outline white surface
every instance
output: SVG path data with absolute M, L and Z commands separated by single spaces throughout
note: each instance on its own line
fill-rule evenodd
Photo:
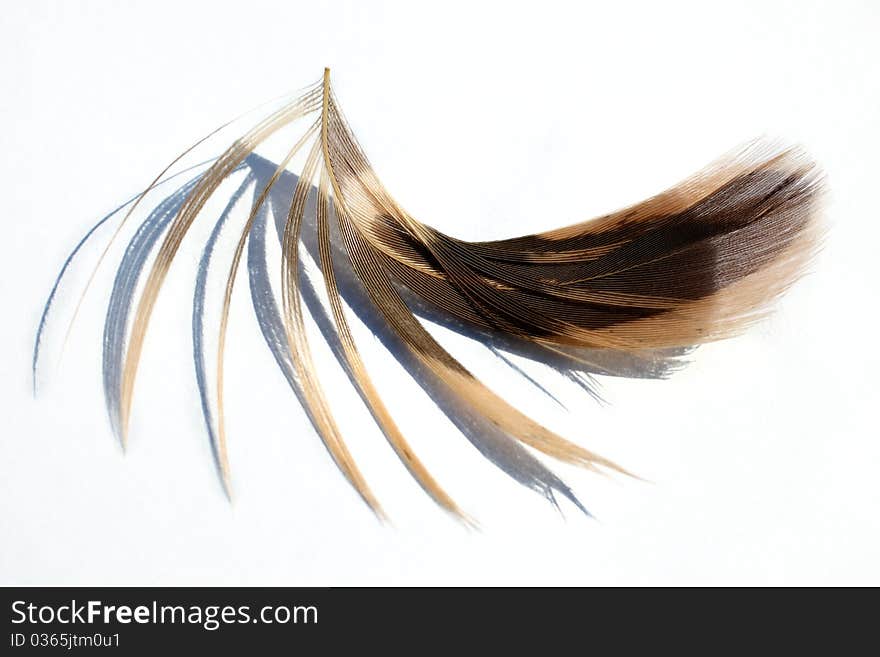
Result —
M 4 2 L 0 30 L 0 138 L 4 248 L 0 264 L 3 426 L 0 447 L 0 584 L 880 584 L 880 507 L 877 372 L 877 181 L 880 15 L 876 3 L 755 2 L 714 8 L 704 3 L 448 3 L 426 10 L 419 3 L 151 2 Z M 777 135 L 803 144 L 828 171 L 830 239 L 813 272 L 785 299 L 774 318 L 742 338 L 698 350 L 692 367 L 668 382 L 605 381 L 610 407 L 600 407 L 541 367 L 532 367 L 573 409 L 566 415 L 513 378 L 480 347 L 444 333 L 440 336 L 467 364 L 541 419 L 654 481 L 651 485 L 557 468 L 601 522 L 586 520 L 565 506 L 567 520 L 486 463 L 361 329 L 365 354 L 404 429 L 439 478 L 484 529 L 470 534 L 440 513 L 412 484 L 338 371 L 329 365 L 322 370 L 363 468 L 397 525 L 380 527 L 335 471 L 260 341 L 243 283 L 235 292 L 228 393 L 236 503 L 226 504 L 214 478 L 191 372 L 188 301 L 199 240 L 189 240 L 156 310 L 136 391 L 131 448 L 124 457 L 110 435 L 99 387 L 100 328 L 110 269 L 88 297 L 67 354 L 35 402 L 28 391 L 31 344 L 43 300 L 67 251 L 92 221 L 147 182 L 175 153 L 216 124 L 262 101 L 316 80 L 331 65 L 336 92 L 357 134 L 387 186 L 416 217 L 466 238 L 510 236 L 582 219 L 649 196 L 754 134 Z M 463 183 L 454 196 L 439 192 L 451 170 Z M 52 326 L 55 345 L 63 333 L 63 319 Z

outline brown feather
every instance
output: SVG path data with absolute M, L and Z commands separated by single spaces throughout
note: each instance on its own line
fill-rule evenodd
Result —
M 820 243 L 821 172 L 801 151 L 756 141 L 677 185 L 637 205 L 588 221 L 532 235 L 494 241 L 470 242 L 451 237 L 409 215 L 383 186 L 351 132 L 332 93 L 327 70 L 322 83 L 267 118 L 231 146 L 200 179 L 171 224 L 141 293 L 125 355 L 120 397 L 121 437 L 125 440 L 137 368 L 152 309 L 178 248 L 199 212 L 218 187 L 266 138 L 295 120 L 313 116 L 315 121 L 278 167 L 255 202 L 241 232 L 226 283 L 218 345 L 217 404 L 218 463 L 225 486 L 230 489 L 223 406 L 223 364 L 227 322 L 237 267 L 257 214 L 296 152 L 310 140 L 314 141 L 291 199 L 282 241 L 282 296 L 284 331 L 306 409 L 337 466 L 378 517 L 384 513 L 346 446 L 312 360 L 305 329 L 298 264 L 301 231 L 314 178 L 318 176 L 316 216 L 319 258 L 344 363 L 358 391 L 402 463 L 437 504 L 462 520 L 469 520 L 414 453 L 367 372 L 346 318 L 334 270 L 342 256 L 384 321 L 417 364 L 438 382 L 443 394 L 505 436 L 549 456 L 597 471 L 625 469 L 544 427 L 494 393 L 437 342 L 414 315 L 405 298 L 411 294 L 435 309 L 438 315 L 510 341 L 533 345 L 536 353 L 596 366 L 601 373 L 628 375 L 628 368 L 602 364 L 602 349 L 626 353 L 631 364 L 665 358 L 664 352 L 732 336 L 768 312 L 772 302 L 803 273 Z M 331 219 L 345 249 L 331 243 Z

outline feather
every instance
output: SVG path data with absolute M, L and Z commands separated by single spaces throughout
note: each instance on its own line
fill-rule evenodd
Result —
M 587 512 L 571 491 L 527 449 L 595 471 L 630 474 L 626 469 L 543 426 L 495 393 L 434 339 L 417 317 L 427 318 L 485 342 L 494 354 L 558 403 L 556 399 L 506 355 L 514 354 L 548 363 L 599 400 L 594 375 L 664 378 L 684 364 L 682 358 L 697 345 L 734 336 L 767 314 L 774 300 L 801 276 L 820 246 L 822 230 L 819 220 L 824 184 L 820 169 L 799 149 L 758 140 L 726 156 L 680 184 L 641 203 L 595 219 L 536 234 L 495 241 L 470 242 L 451 237 L 409 215 L 383 186 L 342 114 L 326 69 L 322 80 L 261 121 L 196 176 L 161 202 L 138 229 L 118 270 L 105 325 L 104 376 L 106 403 L 114 430 L 125 445 L 137 368 L 153 307 L 181 243 L 208 200 L 235 170 L 248 172 L 212 231 L 200 261 L 193 307 L 194 361 L 205 423 L 224 490 L 231 496 L 231 470 L 227 454 L 223 391 L 226 331 L 238 266 L 246 249 L 251 295 L 258 323 L 269 348 L 339 470 L 378 518 L 386 516 L 347 447 L 313 361 L 303 319 L 307 308 L 399 460 L 436 505 L 466 523 L 473 522 L 416 455 L 366 368 L 346 316 L 345 303 L 389 348 L 481 453 L 516 480 L 555 501 L 554 490 Z M 247 189 L 254 186 L 250 213 L 241 227 L 225 285 L 218 337 L 215 396 L 208 394 L 204 347 L 204 306 L 209 265 L 217 237 Z M 284 127 L 298 120 L 312 121 L 279 164 L 273 166 L 254 152 L 261 143 Z M 281 248 L 281 308 L 274 298 L 265 250 L 268 217 L 275 217 Z M 328 315 L 302 268 L 301 245 L 319 263 L 330 311 Z M 34 378 L 45 320 L 59 283 L 82 241 L 64 264 L 43 312 L 34 351 Z M 123 224 L 147 192 L 158 185 L 179 157 L 130 203 Z M 300 177 L 287 171 L 296 153 L 308 151 Z M 143 270 L 147 277 L 135 304 L 134 295 Z M 162 239 L 149 270 L 147 258 Z

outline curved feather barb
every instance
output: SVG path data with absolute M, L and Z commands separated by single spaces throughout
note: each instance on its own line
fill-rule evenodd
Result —
M 468 523 L 468 517 L 417 456 L 369 374 L 348 323 L 347 312 L 354 312 L 383 342 L 482 454 L 519 482 L 554 500 L 559 493 L 585 511 L 572 491 L 527 449 L 592 470 L 627 473 L 622 467 L 544 427 L 487 387 L 430 335 L 417 315 L 484 341 L 497 354 L 512 353 L 549 363 L 595 396 L 594 375 L 664 377 L 681 364 L 680 357 L 692 346 L 734 335 L 765 314 L 773 301 L 801 275 L 817 248 L 822 177 L 816 166 L 800 151 L 756 141 L 665 192 L 636 205 L 592 220 L 537 234 L 497 241 L 469 242 L 451 237 L 411 217 L 383 186 L 342 115 L 326 70 L 323 80 L 258 123 L 206 167 L 159 203 L 137 230 L 118 269 L 105 322 L 103 367 L 106 403 L 114 431 L 125 446 L 139 362 L 154 305 L 182 241 L 208 201 L 233 174 L 246 173 L 216 223 L 201 257 L 193 306 L 194 356 L 204 418 L 223 486 L 231 493 L 223 392 L 226 329 L 237 271 L 245 254 L 254 308 L 263 336 L 336 465 L 365 503 L 381 518 L 384 512 L 346 445 L 314 363 L 304 321 L 309 312 L 402 464 L 438 506 Z M 250 210 L 239 232 L 230 268 L 226 272 L 213 383 L 208 375 L 203 335 L 206 291 L 215 243 L 236 205 L 250 193 Z M 282 127 L 301 121 L 308 127 L 276 167 L 254 151 Z M 266 253 L 267 234 L 273 223 L 282 252 L 280 309 L 271 285 Z M 301 246 L 321 267 L 329 314 L 302 269 Z M 64 264 L 41 319 L 34 356 L 35 377 L 41 337 L 59 283 L 82 241 Z M 122 224 L 146 195 L 166 183 L 167 168 L 142 194 L 128 202 Z M 305 159 L 298 177 L 288 169 L 298 154 Z

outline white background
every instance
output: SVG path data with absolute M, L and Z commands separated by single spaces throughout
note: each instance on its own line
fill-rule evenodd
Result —
M 560 584 L 880 584 L 880 445 L 877 428 L 877 210 L 880 11 L 876 2 L 629 3 L 503 3 L 239 2 L 4 2 L 0 27 L 0 170 L 3 214 L 0 471 L 0 584 Z M 188 240 L 156 309 L 136 390 L 130 449 L 124 456 L 108 431 L 99 385 L 100 328 L 112 266 L 101 269 L 59 367 L 55 348 L 36 401 L 30 395 L 30 354 L 40 309 L 64 255 L 95 219 L 146 184 L 174 155 L 212 127 L 257 103 L 317 80 L 331 65 L 337 96 L 385 184 L 415 216 L 457 236 L 486 239 L 533 232 L 603 213 L 660 191 L 744 140 L 765 133 L 803 144 L 827 171 L 831 189 L 828 244 L 811 272 L 783 301 L 774 317 L 742 338 L 699 349 L 690 368 L 666 382 L 605 380 L 606 407 L 599 406 L 541 366 L 529 367 L 570 406 L 564 414 L 476 345 L 440 331 L 441 339 L 472 368 L 534 416 L 650 479 L 651 484 L 557 467 L 599 521 L 563 506 L 565 517 L 487 464 L 360 326 L 356 326 L 368 362 L 405 431 L 436 476 L 481 524 L 481 532 L 467 532 L 437 510 L 412 483 L 333 364 L 322 358 L 325 381 L 362 467 L 395 522 L 393 529 L 377 523 L 335 470 L 261 343 L 242 282 L 234 300 L 227 391 L 236 503 L 227 504 L 216 482 L 198 408 L 190 361 L 189 294 L 200 239 Z M 69 308 L 98 253 L 91 249 L 64 292 Z M 59 311 L 48 344 L 60 345 L 67 316 Z

